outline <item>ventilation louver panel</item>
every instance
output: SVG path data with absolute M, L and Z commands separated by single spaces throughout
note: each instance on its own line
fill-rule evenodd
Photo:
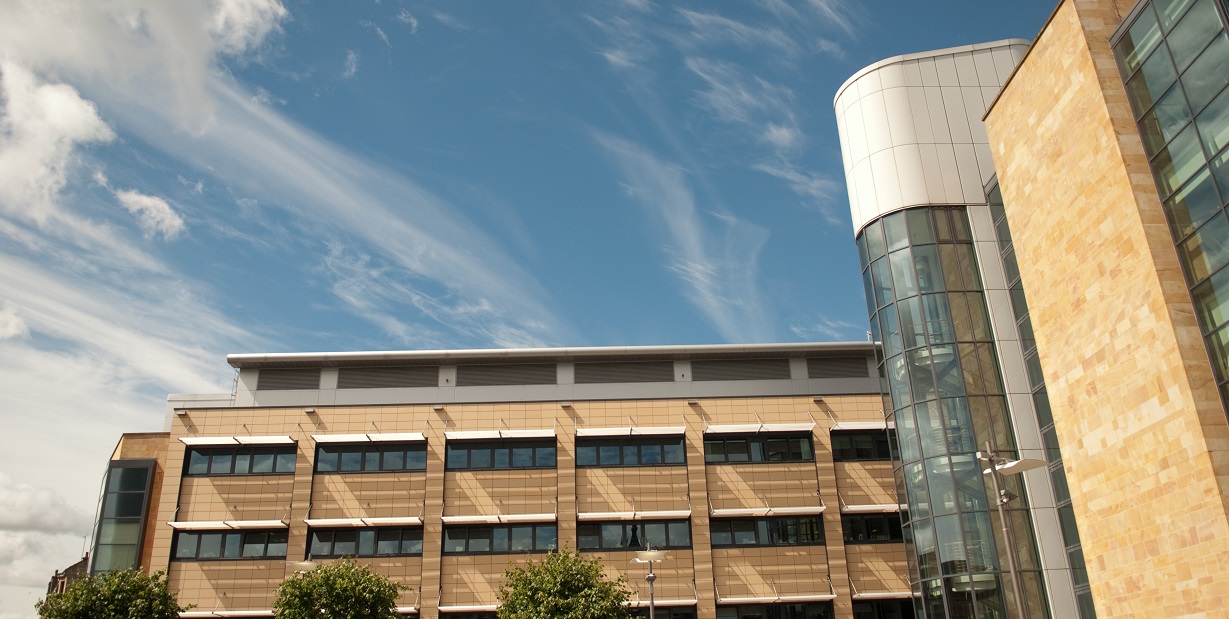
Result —
M 669 382 L 674 380 L 673 362 L 622 362 L 600 363 L 577 363 L 574 367 L 575 384 L 614 383 Z
M 257 390 L 319 389 L 321 369 L 264 369 L 259 371 Z
M 504 364 L 500 365 L 461 365 L 457 367 L 457 387 L 473 386 L 552 384 L 557 383 L 557 373 L 555 364 Z
M 807 368 L 809 378 L 863 378 L 871 376 L 867 358 L 863 357 L 830 357 L 826 358 L 807 358 Z
M 339 369 L 338 389 L 383 388 L 430 387 L 436 387 L 439 383 L 439 370 L 437 366 L 408 366 L 404 367 L 365 367 L 343 368 Z
M 760 380 L 789 379 L 790 375 L 789 363 L 788 359 L 755 359 L 751 360 L 721 360 L 691 361 L 692 377 L 694 381 Z

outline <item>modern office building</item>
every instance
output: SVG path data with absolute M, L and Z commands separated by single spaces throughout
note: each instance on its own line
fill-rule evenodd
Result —
M 413 588 L 398 601 L 402 614 L 455 619 L 490 618 L 505 568 L 554 547 L 568 547 L 601 559 L 610 575 L 626 575 L 638 613 L 647 611 L 646 570 L 631 559 L 644 543 L 667 552 L 656 570 L 657 616 L 669 619 L 899 619 L 913 616 L 889 436 L 872 342 L 812 344 L 244 355 L 228 357 L 238 374 L 234 393 L 169 397 L 166 433 L 126 435 L 114 453 L 102 503 L 92 570 L 137 566 L 166 572 L 182 603 L 197 605 L 185 617 L 270 617 L 274 589 L 300 563 L 350 556 Z
M 1063 0 L 1031 46 L 1011 41 L 897 57 L 870 66 L 852 77 L 836 96 L 836 110 L 872 325 L 884 342 L 883 374 L 892 396 L 903 464 L 900 471 L 909 498 L 904 530 L 912 545 L 911 579 L 928 617 L 992 617 L 981 597 L 938 582 L 972 561 L 986 538 L 981 494 L 956 506 L 941 505 L 953 472 L 958 493 L 963 479 L 958 460 L 986 444 L 1011 457 L 1044 455 L 1050 466 L 1023 474 L 1019 515 L 1010 519 L 1019 571 L 1041 568 L 1043 588 L 1024 583 L 1029 616 L 1130 617 L 1221 616 L 1229 606 L 1229 365 L 1227 317 L 1229 227 L 1223 207 L 1229 198 L 1229 38 L 1224 0 Z M 985 570 L 1006 579 L 1005 540 L 997 534 Z M 969 407 L 969 419 L 952 419 L 986 393 L 989 415 Z M 973 430 L 972 447 L 957 428 Z

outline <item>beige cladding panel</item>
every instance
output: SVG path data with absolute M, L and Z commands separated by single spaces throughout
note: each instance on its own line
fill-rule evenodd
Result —
M 224 561 L 174 562 L 168 576 L 169 589 L 178 591 L 178 602 L 183 606 L 194 605 L 200 610 L 234 611 L 270 609 L 275 598 L 275 588 L 290 574 L 284 561 L 267 561 Z
M 657 600 L 684 600 L 695 599 L 696 591 L 693 587 L 693 552 L 686 550 L 672 550 L 667 552 L 665 560 L 654 563 L 654 573 L 656 577 L 654 592 Z M 649 598 L 647 584 L 644 579 L 647 572 L 647 565 L 635 562 L 635 552 L 603 552 L 599 553 L 583 553 L 584 558 L 595 558 L 602 562 L 607 577 L 613 580 L 621 576 L 625 578 L 631 601 L 647 602 Z
M 761 464 L 737 464 L 715 465 L 707 467 L 708 490 L 710 506 L 715 510 L 772 507 L 812 507 L 820 504 L 817 470 L 814 463 L 765 463 Z
M 878 505 L 898 503 L 895 487 L 895 481 L 891 462 L 835 462 L 837 490 L 844 505 Z
M 204 477 L 188 477 L 183 479 L 180 496 L 180 509 L 174 519 L 184 521 L 265 520 L 287 520 L 290 516 L 294 478 L 289 475 L 267 475 L 263 476 Z
M 812 595 L 825 595 L 831 592 L 828 576 L 826 547 L 822 546 L 801 546 L 784 548 L 720 548 L 712 551 L 716 589 L 721 598 L 764 597 Z
M 1229 431 L 1169 232 L 1108 40 L 1134 0 L 1068 0 L 1062 3 L 986 120 L 1023 279 L 1099 617 L 1210 616 L 1229 607 Z
M 907 592 L 911 589 L 907 579 L 906 547 L 902 544 L 866 544 L 845 546 L 848 576 L 855 590 L 860 593 L 894 593 Z
M 554 514 L 558 503 L 557 474 L 556 470 L 493 470 L 489 471 L 458 471 L 445 473 L 443 505 L 445 516 L 459 516 L 509 514 Z
M 376 518 L 413 516 L 420 517 L 425 513 L 425 472 L 399 472 L 392 473 L 334 474 L 316 475 L 313 480 L 311 518 Z
M 665 467 L 595 468 L 581 468 L 576 471 L 577 501 L 580 512 L 620 512 L 677 511 L 691 508 L 689 494 L 687 468 L 682 466 Z

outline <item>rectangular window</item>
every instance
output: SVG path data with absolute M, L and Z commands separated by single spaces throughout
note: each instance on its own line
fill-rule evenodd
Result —
M 845 544 L 892 543 L 899 543 L 903 541 L 900 516 L 897 512 L 885 514 L 853 514 L 841 516 Z
M 680 436 L 666 438 L 662 437 L 627 439 L 577 439 L 576 466 L 581 467 L 618 467 L 680 465 L 686 465 L 684 438 Z
M 444 526 L 443 554 L 500 554 L 545 552 L 558 547 L 556 523 L 543 524 Z
M 696 619 L 697 615 L 697 611 L 695 607 L 659 607 L 655 609 L 655 617 L 658 619 Z M 646 607 L 634 608 L 628 610 L 633 618 L 648 618 L 650 609 Z
M 371 528 L 311 529 L 309 536 L 311 557 L 316 558 L 417 556 L 422 555 L 423 541 L 423 527 L 382 527 Z
M 793 434 L 763 433 L 752 435 L 739 436 L 731 435 L 707 435 L 705 439 L 705 461 L 710 464 L 754 462 L 814 462 L 812 438 L 810 434 Z
M 835 430 L 831 432 L 833 461 L 837 462 L 860 461 L 882 461 L 891 459 L 894 451 L 895 441 L 894 432 L 889 430 L 846 431 L 840 430 Z
M 577 532 L 577 550 L 582 551 L 619 550 L 642 550 L 649 544 L 655 549 L 686 549 L 691 548 L 690 524 L 688 520 L 675 520 L 673 521 L 631 521 L 585 522 L 578 523 Z
M 853 601 L 853 619 L 914 619 L 914 610 L 911 600 L 905 599 L 895 600 L 859 601 Z
M 816 516 L 758 518 L 714 519 L 710 521 L 711 542 L 713 547 L 766 546 L 792 546 L 821 545 L 825 544 L 822 517 Z
M 213 476 L 283 474 L 294 474 L 297 448 L 293 446 L 253 446 L 251 447 L 192 447 L 187 450 L 183 476 Z
M 286 559 L 287 530 L 274 530 L 272 531 L 176 531 L 174 538 L 172 556 L 173 560 L 233 560 Z
M 478 441 L 454 441 L 446 444 L 446 470 L 515 469 L 552 469 L 556 467 L 556 442 L 552 439 L 534 439 L 528 440 Z
M 409 442 L 405 443 L 322 444 L 317 446 L 315 467 L 316 473 L 337 473 L 423 471 L 426 467 L 426 442 Z
M 753 604 L 730 606 L 717 606 L 717 619 L 830 619 L 834 616 L 832 604 L 828 602 L 823 603 L 773 604 Z

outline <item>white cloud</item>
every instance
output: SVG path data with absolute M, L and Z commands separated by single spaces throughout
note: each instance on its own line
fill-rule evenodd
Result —
M 402 8 L 398 13 L 396 17 L 397 20 L 409 26 L 411 34 L 416 34 L 419 25 L 418 21 L 412 13 L 406 9 Z
M 797 127 L 791 124 L 780 124 L 769 122 L 763 133 L 763 140 L 782 150 L 791 148 L 797 145 L 801 140 L 801 132 Z
M 377 36 L 383 43 L 386 47 L 391 49 L 391 44 L 388 37 L 381 27 L 373 22 L 364 20 L 359 22 L 360 25 L 373 30 Z
M 645 35 L 645 26 L 637 19 L 631 19 L 621 16 L 613 16 L 603 19 L 586 15 L 586 20 L 606 34 L 612 43 L 611 47 L 598 51 L 613 67 L 620 69 L 626 69 L 639 65 L 653 56 L 656 50 L 654 46 Z
M 820 212 L 830 224 L 839 225 L 842 220 L 833 212 L 832 205 L 834 197 L 844 191 L 843 185 L 827 177 L 798 170 L 793 164 L 785 161 L 778 161 L 771 163 L 761 163 L 751 166 L 755 169 L 785 181 L 795 194 L 808 199 L 810 204 Z
M 679 8 L 677 13 L 691 29 L 690 40 L 695 43 L 710 44 L 729 42 L 745 49 L 761 47 L 772 48 L 787 54 L 796 54 L 801 49 L 788 34 L 778 28 L 751 26 L 719 15 L 698 12 Z
M 440 11 L 432 11 L 431 16 L 441 24 L 454 29 L 464 31 L 470 30 L 469 26 L 454 16 Z
M 594 132 L 594 140 L 608 152 L 622 173 L 627 193 L 646 207 L 654 217 L 663 223 L 670 240 L 667 251 L 670 258 L 667 268 L 684 282 L 688 299 L 722 337 L 731 342 L 768 341 L 772 332 L 770 322 L 761 304 L 757 281 L 759 253 L 768 237 L 768 231 L 723 212 L 698 210 L 693 193 L 681 169 L 657 158 L 649 152 L 627 141 L 604 133 Z
M 113 193 L 120 204 L 136 218 L 147 239 L 155 235 L 160 235 L 165 239 L 172 239 L 178 236 L 184 229 L 184 223 L 182 219 L 163 198 L 142 194 L 133 190 L 118 190 Z
M 24 67 L 10 61 L 0 61 L 0 147 L 0 212 L 43 225 L 58 212 L 57 197 L 67 182 L 72 166 L 77 161 L 76 150 L 81 145 L 112 140 L 115 134 L 100 117 L 94 104 L 81 98 L 77 91 L 69 85 L 44 83 Z
M 4 505 L 4 509 L 0 511 L 0 531 L 25 531 L 51 533 L 68 533 L 79 534 L 88 533 L 91 527 L 93 514 L 88 514 L 69 502 L 50 488 L 33 486 L 16 480 L 8 473 L 0 472 L 0 505 Z
M 359 61 L 359 53 L 353 50 L 347 50 L 343 71 L 341 75 L 343 79 L 350 79 L 355 75 L 358 69 Z
M 261 44 L 269 34 L 280 26 L 281 21 L 289 14 L 279 0 L 213 0 L 212 4 L 215 8 L 212 18 L 210 32 L 220 51 L 229 54 L 240 54 Z
M 287 103 L 286 99 L 274 95 L 268 90 L 263 87 L 256 87 L 255 93 L 252 97 L 252 101 L 266 105 L 274 104 L 283 106 Z
M 838 43 L 829 39 L 819 38 L 814 41 L 813 45 L 815 50 L 828 55 L 837 60 L 844 60 L 846 57 L 846 53 L 843 47 Z
M 808 0 L 809 6 L 824 19 L 849 35 L 855 34 L 854 24 L 858 19 L 856 10 L 843 0 Z
M 810 340 L 824 339 L 834 341 L 848 341 L 860 339 L 867 332 L 867 323 L 855 323 L 839 320 L 833 320 L 820 315 L 812 325 L 795 325 L 790 328 L 791 332 L 801 339 Z
M 6 339 L 21 338 L 27 337 L 29 333 L 28 328 L 25 322 L 17 312 L 17 308 L 8 303 L 5 303 L 0 306 L 0 342 Z
M 745 126 L 755 138 L 767 144 L 777 151 L 787 151 L 799 145 L 805 139 L 792 111 L 794 95 L 790 89 L 744 73 L 741 69 L 732 64 L 703 58 L 690 57 L 685 60 L 687 68 L 703 80 L 705 87 L 697 93 L 698 104 L 723 122 Z

